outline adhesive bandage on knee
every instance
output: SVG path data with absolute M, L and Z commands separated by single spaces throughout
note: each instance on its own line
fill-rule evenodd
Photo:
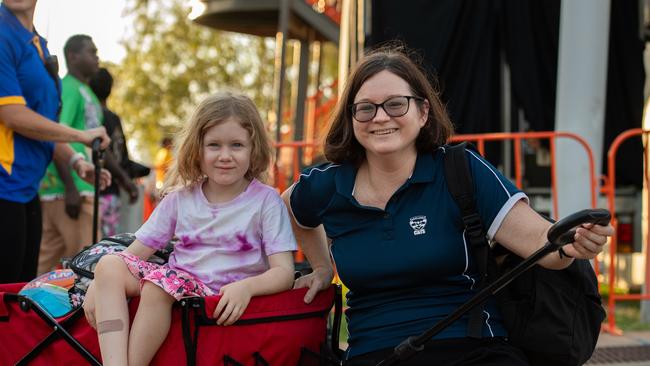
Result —
M 112 319 L 114 320 L 109 320 L 103 321 L 98 323 L 97 330 L 98 330 L 98 334 L 103 334 L 103 333 L 120 331 L 124 329 L 123 321 L 120 319 Z

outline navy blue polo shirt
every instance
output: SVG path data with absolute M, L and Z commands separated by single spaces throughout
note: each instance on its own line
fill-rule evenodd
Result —
M 310 228 L 323 224 L 328 237 L 332 240 L 331 251 L 340 278 L 349 289 L 346 315 L 349 333 L 349 357 L 389 347 L 393 347 L 409 336 L 420 334 L 465 302 L 476 293 L 477 272 L 464 232 L 460 212 L 449 192 L 445 181 L 443 159 L 444 147 L 431 154 L 418 155 L 413 175 L 394 193 L 384 210 L 360 205 L 353 196 L 357 168 L 352 165 L 327 163 L 305 170 L 293 188 L 290 201 L 292 212 L 299 225 Z M 527 197 L 490 164 L 475 152 L 466 150 L 473 179 L 478 211 L 491 239 L 514 204 Z M 507 336 L 493 298 L 485 307 L 483 336 Z M 435 338 L 458 338 L 467 336 L 467 319 L 466 315 L 440 333 Z
M 44 61 L 49 55 L 45 39 L 26 29 L 3 3 L 0 7 L 0 105 L 20 104 L 56 122 L 60 96 L 56 85 L 61 81 L 52 79 L 44 66 Z M 21 203 L 28 202 L 36 196 L 39 184 L 52 157 L 54 144 L 50 142 L 33 140 L 13 131 L 0 121 L 0 199 Z

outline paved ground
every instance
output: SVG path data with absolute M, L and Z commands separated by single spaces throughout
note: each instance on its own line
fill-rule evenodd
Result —
M 650 331 L 642 331 L 640 332 L 627 332 L 620 336 L 615 336 L 603 332 L 599 337 L 596 350 L 593 356 L 586 364 L 586 366 L 598 366 L 602 365 L 617 366 L 650 366 Z M 347 343 L 340 342 L 340 349 L 347 349 Z
M 598 342 L 596 350 L 592 358 L 586 365 L 592 366 L 601 365 L 634 366 L 641 366 L 643 365 L 650 366 L 650 331 L 641 331 L 639 332 L 627 332 L 620 336 L 611 335 L 606 333 L 601 333 Z

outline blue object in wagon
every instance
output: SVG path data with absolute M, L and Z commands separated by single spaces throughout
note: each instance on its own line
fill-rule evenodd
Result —
M 42 283 L 39 287 L 34 287 L 21 290 L 19 294 L 28 298 L 35 302 L 48 313 L 53 317 L 60 317 L 70 312 L 72 308 L 69 298 L 68 290 L 59 286 L 46 283 Z

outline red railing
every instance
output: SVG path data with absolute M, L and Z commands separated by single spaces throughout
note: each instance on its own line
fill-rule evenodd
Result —
M 584 138 L 574 133 L 566 132 L 546 131 L 548 132 L 523 132 L 501 133 L 470 134 L 453 136 L 451 142 L 469 141 L 475 143 L 481 155 L 485 155 L 485 143 L 488 141 L 511 141 L 514 145 L 514 160 L 515 184 L 519 189 L 523 189 L 523 173 L 522 175 L 521 148 L 522 140 L 533 139 L 545 139 L 549 141 L 549 145 L 551 165 L 551 187 L 552 213 L 553 218 L 557 220 L 558 210 L 557 180 L 556 169 L 556 139 L 561 138 L 574 140 L 582 146 L 587 156 L 589 168 L 590 196 L 591 205 L 592 209 L 597 207 L 597 181 L 595 173 L 595 166 L 592 149 Z M 597 276 L 600 274 L 599 261 L 593 260 L 594 270 Z
M 604 330 L 613 334 L 623 334 L 616 326 L 615 311 L 615 303 L 619 300 L 650 300 L 650 271 L 648 271 L 648 265 L 650 262 L 650 251 L 648 246 L 650 243 L 646 243 L 645 282 L 645 293 L 641 294 L 615 294 L 616 274 L 616 270 L 617 234 L 610 238 L 609 276 L 608 280 L 609 288 L 608 309 L 607 314 L 608 320 L 607 325 Z M 604 191 L 608 199 L 608 207 L 612 215 L 612 225 L 617 231 L 618 227 L 618 219 L 616 213 L 616 160 L 618 151 L 622 143 L 633 137 L 640 136 L 647 138 L 650 133 L 650 130 L 635 129 L 631 129 L 620 134 L 612 143 L 607 153 L 608 163 L 608 176 L 605 182 Z M 644 152 L 643 177 L 646 187 L 648 187 L 648 149 L 644 144 Z
M 313 7 L 316 11 L 324 14 L 334 21 L 335 23 L 340 25 L 341 18 L 340 5 L 340 0 L 305 0 L 305 2 Z
M 556 164 L 556 139 L 561 138 L 566 138 L 571 139 L 579 143 L 584 149 L 587 156 L 589 166 L 590 186 L 590 196 L 592 208 L 595 208 L 597 203 L 597 181 L 595 175 L 595 171 L 593 153 L 588 143 L 581 137 L 573 133 L 548 131 L 550 132 L 528 132 L 473 134 L 459 135 L 452 137 L 451 142 L 468 141 L 475 143 L 481 155 L 485 155 L 485 142 L 490 141 L 510 141 L 514 143 L 514 159 L 515 181 L 516 186 L 521 189 L 523 188 L 522 182 L 523 178 L 521 156 L 522 158 L 521 149 L 522 140 L 533 139 L 546 139 L 549 141 L 551 161 L 551 195 L 553 212 L 556 216 L 558 211 L 557 188 L 557 179 L 555 170 Z
M 298 180 L 300 173 L 301 166 L 303 165 L 301 157 L 299 153 L 299 148 L 308 149 L 316 149 L 316 144 L 312 142 L 307 142 L 299 141 L 297 142 L 291 142 L 275 143 L 274 147 L 281 151 L 288 148 L 293 150 L 292 151 L 290 166 L 288 169 L 283 165 L 287 163 L 286 161 L 280 162 L 276 161 L 273 167 L 273 185 L 280 193 L 287 189 L 290 184 Z M 286 171 L 291 171 L 288 175 Z M 288 179 L 289 175 L 293 179 Z

